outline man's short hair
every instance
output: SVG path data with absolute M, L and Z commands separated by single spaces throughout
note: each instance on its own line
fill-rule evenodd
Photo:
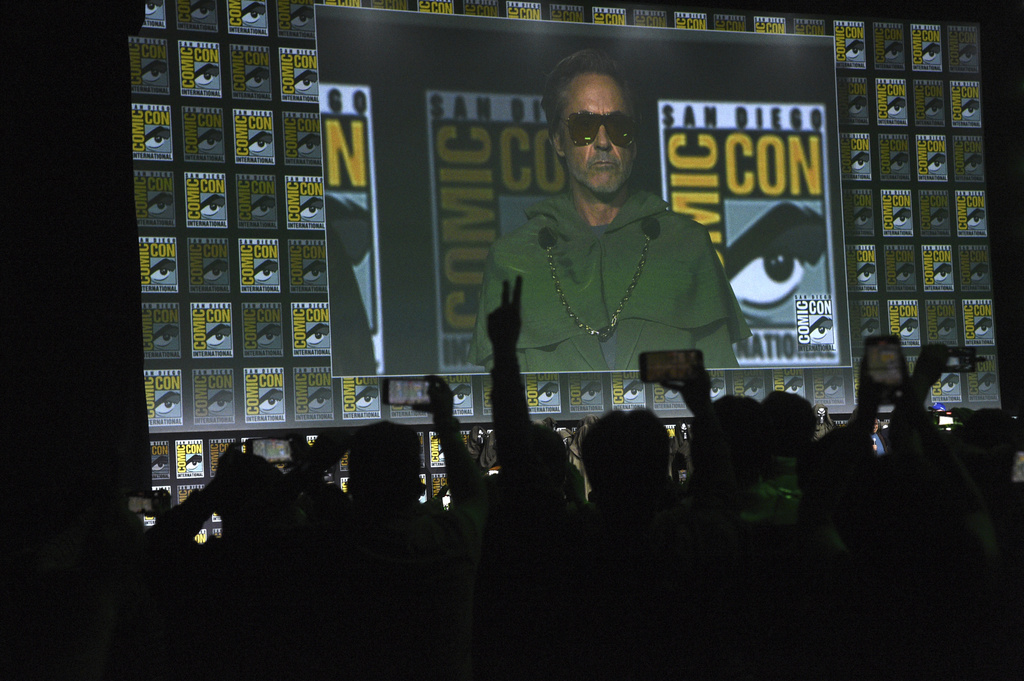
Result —
M 550 133 L 553 137 L 556 132 L 566 104 L 569 85 L 578 76 L 591 73 L 609 76 L 616 81 L 629 108 L 628 114 L 639 121 L 639 114 L 633 90 L 618 63 L 602 50 L 594 48 L 586 48 L 566 57 L 559 62 L 547 78 L 541 103 L 544 110 Z

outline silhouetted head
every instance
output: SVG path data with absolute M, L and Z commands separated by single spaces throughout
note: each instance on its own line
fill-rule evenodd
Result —
M 411 428 L 385 421 L 359 429 L 352 439 L 349 456 L 349 490 L 354 503 L 363 507 L 386 508 L 397 508 L 417 501 L 422 493 L 422 484 L 419 477 L 421 444 L 418 433 Z
M 651 507 L 659 502 L 666 485 L 669 450 L 669 439 L 664 426 L 652 413 L 644 410 L 627 412 L 612 412 L 601 419 L 587 434 L 582 445 L 583 461 L 597 502 L 602 508 Z
M 560 435 L 549 427 L 541 424 L 534 424 L 531 429 L 531 435 L 530 442 L 533 453 L 542 464 L 551 484 L 557 489 L 562 489 L 565 479 L 567 460 L 565 443 Z
M 714 403 L 714 411 L 721 425 L 729 446 L 737 483 L 741 489 L 757 483 L 761 476 L 768 477 L 771 471 L 768 437 L 768 426 L 760 403 L 751 398 L 725 394 Z

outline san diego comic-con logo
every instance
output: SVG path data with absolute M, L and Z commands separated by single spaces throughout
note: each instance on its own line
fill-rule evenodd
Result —
M 185 162 L 224 163 L 225 157 L 225 138 L 222 108 L 193 107 L 185 106 L 182 110 L 182 132 Z
M 917 300 L 911 299 L 894 299 L 888 301 L 889 334 L 899 336 L 901 343 L 904 347 L 921 347 L 921 325 L 919 305 Z
M 708 25 L 707 14 L 699 12 L 678 11 L 674 13 L 674 27 L 678 29 L 703 30 L 708 30 Z
M 592 11 L 592 24 L 619 25 L 626 26 L 626 11 L 624 8 L 604 7 L 594 7 Z
M 332 378 L 329 367 L 295 367 L 293 371 L 294 411 L 293 418 L 297 421 L 334 421 L 334 404 Z
M 188 439 L 186 440 L 176 440 L 175 447 L 176 479 L 204 478 L 205 474 L 204 440 L 200 439 Z
M 166 29 L 166 9 L 165 2 L 168 0 L 146 0 L 144 7 L 145 11 L 144 16 L 143 27 L 153 29 Z
M 342 416 L 343 420 L 355 420 L 376 419 L 380 418 L 380 389 L 379 380 L 375 377 L 343 377 L 342 382 L 343 401 Z
M 284 382 L 284 369 L 280 367 L 246 367 L 244 371 L 244 381 L 245 401 L 244 410 L 246 423 L 284 422 L 286 418 Z
M 650 384 L 652 397 L 652 408 L 656 411 L 686 411 L 687 408 L 679 390 L 675 388 L 669 388 L 658 383 Z
M 476 16 L 499 17 L 499 11 L 498 0 L 465 0 L 464 5 L 464 14 Z M 582 23 L 582 8 L 580 8 L 581 16 L 580 20 Z M 553 17 L 552 20 L 558 20 Z
M 984 154 L 981 136 L 953 136 L 954 173 L 957 181 L 980 182 L 985 181 L 984 164 Z
M 176 246 L 176 239 L 172 237 L 139 237 L 139 245 L 142 292 L 147 293 L 176 293 L 178 289 L 178 280 Z
M 145 104 L 133 103 L 132 108 L 131 139 L 133 156 L 133 160 L 173 161 L 173 155 L 170 105 Z
M 229 358 L 233 356 L 231 303 L 200 303 L 192 302 L 191 306 L 192 346 L 192 359 L 205 358 Z
M 858 77 L 846 77 L 837 79 L 839 91 L 839 100 L 846 104 L 840 111 L 842 122 L 846 124 L 867 125 L 869 121 L 869 115 L 870 105 L 868 96 L 867 79 Z
M 247 358 L 256 357 L 283 357 L 284 340 L 281 303 L 242 303 L 243 327 L 243 356 Z
M 569 407 L 569 413 L 603 413 L 606 409 L 605 405 L 603 381 L 603 374 L 597 373 L 574 373 L 568 375 Z
M 872 293 L 877 292 L 877 267 L 875 245 L 849 245 L 846 247 L 847 257 L 848 288 L 851 292 L 866 293 Z
M 721 31 L 747 32 L 747 23 L 746 16 L 741 14 L 721 14 L 717 13 L 713 15 L 714 25 L 714 30 Z
M 657 27 L 664 28 L 668 26 L 667 12 L 662 10 L 633 9 L 633 25 L 638 26 Z
M 804 371 L 800 369 L 785 368 L 785 369 L 771 369 L 772 390 L 797 395 L 804 398 L 806 394 L 806 383 Z
M 859 300 L 850 302 L 854 310 L 856 324 L 854 338 L 855 341 L 860 340 L 859 346 L 863 345 L 862 340 L 867 337 L 880 335 L 882 326 L 879 304 L 877 300 Z
M 835 67 L 842 68 L 862 69 L 866 68 L 866 45 L 865 24 L 861 21 L 855 21 L 835 20 L 834 25 L 835 55 Z
M 965 237 L 982 237 L 987 236 L 987 220 L 986 195 L 984 191 L 977 190 L 955 190 L 957 235 Z
M 959 372 L 944 372 L 940 376 L 938 381 L 931 386 L 931 396 L 933 401 L 947 405 L 961 401 L 962 397 L 961 376 Z
M 181 426 L 183 422 L 181 370 L 144 370 L 144 390 L 146 398 L 149 427 L 174 426 Z
M 150 442 L 151 452 L 151 479 L 154 481 L 170 480 L 170 444 L 168 440 Z
M 170 82 L 167 40 L 129 36 L 129 45 L 130 82 L 133 94 L 170 95 Z
M 921 236 L 949 237 L 950 233 L 951 215 L 949 201 L 949 195 L 946 190 L 934 189 L 918 189 Z
M 219 368 L 217 369 L 192 369 L 193 395 L 193 424 L 198 425 L 231 424 L 235 422 L 233 370 L 229 368 Z
M 947 29 L 948 45 L 948 64 L 950 73 L 977 73 L 980 67 L 979 38 L 978 26 L 964 25 L 949 25 Z
M 450 14 L 454 14 L 454 0 L 417 0 L 417 11 L 425 13 Z
M 880 180 L 885 181 L 910 181 L 911 158 L 909 152 L 909 136 L 904 134 L 879 133 L 878 138 L 878 149 Z
M 906 80 L 901 78 L 875 78 L 876 107 L 876 121 L 879 126 L 906 126 L 908 122 L 909 105 Z
M 714 401 L 727 394 L 728 394 L 727 387 L 726 374 L 726 370 L 708 370 L 710 381 L 710 387 L 709 392 L 710 398 Z
M 302 38 L 311 39 L 315 38 L 314 27 L 314 0 L 277 0 L 277 12 L 278 36 L 288 38 Z M 401 9 L 407 9 L 403 0 Z
M 928 343 L 942 343 L 948 345 L 956 345 L 958 341 L 958 326 L 957 321 L 958 307 L 955 301 L 951 299 L 930 300 L 925 303 L 926 332 Z
M 540 2 L 525 2 L 514 0 L 507 0 L 506 5 L 506 18 L 513 19 L 542 20 Z
M 235 163 L 240 164 L 273 165 L 275 161 L 275 151 L 273 121 L 273 112 L 268 110 L 233 109 L 234 131 L 234 149 Z
M 879 22 L 873 22 L 873 62 L 876 70 L 904 70 L 906 65 L 906 46 L 903 25 L 899 23 Z
M 646 405 L 646 385 L 639 379 L 639 372 L 612 372 L 611 377 L 611 408 L 619 410 L 643 409 Z
M 291 304 L 292 320 L 292 353 L 294 357 L 315 356 L 330 356 L 331 350 L 330 325 L 330 317 L 328 303 L 305 303 L 297 302 Z
M 143 347 L 145 359 L 181 359 L 181 339 L 179 309 L 178 303 L 165 303 L 143 302 L 142 307 Z
M 966 245 L 962 244 L 958 246 L 959 264 L 959 280 L 960 290 L 966 292 L 986 292 L 991 290 L 991 268 L 989 260 L 989 249 L 987 245 Z
M 991 299 L 963 299 L 962 308 L 964 328 L 964 344 L 968 346 L 995 345 L 996 339 L 993 318 L 993 308 Z
M 234 35 L 269 36 L 269 19 L 267 15 L 267 3 L 259 0 L 227 0 L 227 15 L 228 33 Z
M 842 180 L 871 181 L 872 172 L 870 135 L 866 133 L 840 133 L 840 156 Z
M 885 245 L 885 251 L 886 291 L 890 293 L 905 293 L 917 291 L 917 270 L 915 260 L 916 254 L 913 245 Z
M 916 72 L 940 72 L 942 68 L 942 52 L 941 27 L 936 24 L 910 24 L 911 61 L 912 69 Z
M 946 139 L 944 135 L 917 135 L 915 141 L 916 146 L 917 174 L 918 181 L 927 182 L 945 182 L 948 178 L 948 156 L 946 144 Z
M 280 293 L 281 287 L 280 275 L 281 271 L 279 245 L 277 239 L 239 239 L 239 254 L 240 288 L 242 293 Z
M 178 41 L 180 91 L 182 96 L 209 98 L 220 98 L 222 78 L 219 43 L 191 41 Z
M 327 293 L 327 257 L 326 242 L 322 240 L 303 240 L 291 239 L 288 243 L 289 277 L 289 292 L 294 293 Z
M 794 301 L 795 309 L 797 352 L 827 352 L 831 353 L 835 351 L 835 327 L 833 302 L 830 296 L 814 295 L 797 295 Z
M 990 402 L 999 400 L 999 392 L 996 367 L 996 359 L 992 357 L 979 357 L 976 364 L 976 371 L 967 374 L 968 390 L 968 398 L 970 402 Z
M 769 16 L 758 16 L 754 15 L 754 33 L 782 34 L 786 33 L 786 21 L 785 17 Z
M 227 452 L 231 445 L 236 443 L 236 438 L 212 438 L 208 440 L 208 455 L 209 467 L 211 476 L 215 476 L 218 470 L 220 457 Z
M 408 7 L 407 4 L 408 0 L 370 0 L 370 7 L 373 9 L 381 9 L 407 11 Z
M 843 192 L 844 225 L 847 236 L 860 237 L 874 237 L 874 218 L 873 191 L 869 189 L 846 188 Z
M 184 172 L 186 228 L 215 228 L 226 229 L 228 225 L 227 210 L 226 173 Z
M 742 397 L 748 397 L 757 401 L 763 400 L 765 396 L 765 381 L 763 372 L 760 370 L 747 370 L 731 371 L 728 375 L 731 381 L 732 388 L 731 395 Z
M 282 112 L 283 133 L 285 158 L 285 164 L 296 166 L 311 166 L 320 167 L 322 158 L 319 115 L 313 113 L 291 112 Z
M 982 108 L 980 90 L 980 81 L 950 81 L 949 87 L 950 91 L 950 113 L 952 126 L 959 128 L 980 128 L 982 124 Z
M 188 243 L 189 273 L 189 289 L 191 293 L 230 293 L 229 247 L 227 238 L 189 238 Z
M 882 226 L 882 233 L 884 237 L 912 237 L 914 224 L 911 190 L 907 189 L 881 189 L 880 194 Z
M 173 227 L 175 223 L 175 214 L 174 177 L 172 171 L 134 170 L 133 193 L 135 208 L 135 214 L 138 226 L 143 227 Z
M 561 392 L 558 374 L 549 373 L 525 374 L 524 379 L 528 410 L 533 414 L 544 413 L 560 413 L 562 407 Z
M 317 50 L 281 47 L 279 51 L 280 77 L 280 93 L 282 102 L 317 103 L 319 98 L 317 54 Z
M 217 0 L 177 0 L 177 26 L 179 31 L 203 31 L 216 33 L 218 29 L 218 5 Z
M 276 177 L 272 175 L 253 175 L 240 173 L 236 175 L 237 205 L 237 224 L 239 228 L 248 229 L 276 229 L 278 219 L 276 185 Z
M 268 101 L 272 99 L 270 59 L 269 47 L 249 44 L 230 44 L 231 64 L 231 90 L 232 98 L 238 100 L 257 100 Z
M 452 391 L 453 397 L 453 412 L 455 416 L 470 416 L 474 415 L 473 395 L 474 395 L 472 378 L 468 375 L 445 375 L 443 377 L 448 384 Z
M 814 368 L 812 372 L 813 397 L 811 401 L 829 406 L 846 406 L 846 381 L 841 369 L 837 368 Z
M 952 246 L 948 244 L 930 244 L 921 246 L 923 289 L 925 293 L 951 292 L 955 289 L 953 283 L 955 278 L 952 255 Z
M 798 17 L 794 19 L 794 34 L 803 35 L 814 35 L 825 36 L 825 21 L 822 19 L 815 19 Z
M 325 214 L 324 209 L 324 194 L 322 178 L 317 176 L 285 176 L 285 184 L 287 223 L 289 229 L 322 229 L 324 225 Z
M 945 95 L 944 82 L 940 80 L 914 80 L 913 85 L 915 120 L 916 126 L 925 126 L 940 127 L 945 125 Z

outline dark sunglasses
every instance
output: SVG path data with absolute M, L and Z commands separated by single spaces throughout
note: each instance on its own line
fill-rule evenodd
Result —
M 578 147 L 587 146 L 593 143 L 601 127 L 603 125 L 610 140 L 615 146 L 626 147 L 633 143 L 636 124 L 631 117 L 619 112 L 604 115 L 583 111 L 569 115 L 566 122 L 570 137 L 574 145 Z

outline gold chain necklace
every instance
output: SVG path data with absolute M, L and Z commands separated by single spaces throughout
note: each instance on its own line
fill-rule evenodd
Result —
M 609 324 L 599 329 L 595 329 L 580 319 L 572 309 L 566 297 L 556 272 L 553 254 L 553 245 L 545 247 L 547 258 L 552 278 L 555 284 L 555 288 L 561 302 L 571 319 L 576 323 L 577 327 L 598 338 L 602 341 L 608 340 L 613 334 L 617 325 L 619 315 L 628 301 L 638 281 L 646 262 L 649 245 L 652 239 L 650 235 L 645 234 L 645 241 L 635 273 L 623 297 L 612 316 Z

